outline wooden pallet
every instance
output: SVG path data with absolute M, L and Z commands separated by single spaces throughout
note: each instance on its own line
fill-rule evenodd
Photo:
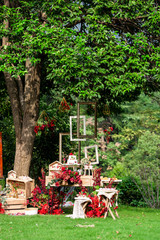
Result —
M 25 213 L 26 205 L 27 203 L 25 197 L 24 199 L 8 198 L 7 197 L 5 205 L 3 207 L 5 211 L 5 214 L 12 214 Z

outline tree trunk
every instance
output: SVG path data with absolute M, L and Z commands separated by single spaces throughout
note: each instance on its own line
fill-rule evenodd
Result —
M 35 136 L 34 129 L 38 117 L 39 107 L 40 82 L 40 74 L 39 67 L 38 65 L 34 66 L 31 65 L 29 58 L 26 62 L 26 67 L 28 71 L 28 74 L 26 74 L 25 79 L 24 100 L 24 107 L 23 116 L 22 129 L 21 136 L 16 138 L 16 152 L 15 156 L 14 169 L 17 173 L 19 175 L 29 175 L 29 169 L 32 157 L 33 148 Z
M 14 169 L 18 175 L 29 175 L 29 171 L 32 155 L 35 136 L 34 129 L 38 116 L 39 105 L 40 83 L 40 76 L 39 65 L 32 65 L 28 58 L 26 61 L 26 68 L 28 73 L 25 76 L 24 82 L 19 75 L 17 79 L 15 79 L 8 73 L 4 71 L 4 75 L 10 99 L 12 111 L 16 137 L 16 147 L 14 165 Z M 2 37 L 2 46 L 9 45 L 9 41 L 8 37 Z M 6 29 L 10 28 L 9 27 L 9 21 L 5 18 L 4 24 Z M 10 7 L 10 0 L 4 0 L 4 5 Z
M 29 175 L 29 169 L 32 156 L 34 142 L 35 136 L 34 129 L 38 116 L 39 105 L 40 83 L 40 73 L 38 65 L 32 66 L 28 58 L 26 62 L 26 66 L 28 73 L 25 77 L 25 84 L 23 96 L 23 110 L 20 101 L 20 93 L 18 85 L 14 79 L 8 73 L 4 73 L 5 78 L 8 91 L 10 98 L 11 104 L 14 123 L 16 136 L 16 148 L 14 164 L 14 169 L 18 175 Z

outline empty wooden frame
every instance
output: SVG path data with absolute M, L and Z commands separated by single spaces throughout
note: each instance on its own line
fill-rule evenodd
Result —
M 81 138 L 79 139 L 86 138 L 96 138 L 97 136 L 97 103 L 95 102 L 78 102 L 77 107 L 77 138 Z M 94 105 L 94 131 L 93 135 L 89 135 L 85 134 L 82 135 L 80 132 L 80 107 L 84 105 Z
M 63 163 L 62 162 L 62 147 L 63 143 L 62 138 L 64 136 L 70 136 L 70 133 L 59 133 L 59 162 Z M 78 161 L 80 164 L 81 156 L 81 143 L 82 142 L 78 141 Z M 73 133 L 73 135 L 76 135 L 76 133 Z
M 94 145 L 85 147 L 84 146 L 85 158 L 88 158 L 89 157 L 88 152 L 88 150 L 94 148 L 95 150 L 95 158 L 96 158 L 94 162 L 92 161 L 91 160 L 91 164 L 99 164 L 98 151 L 98 146 L 97 145 Z
M 77 116 L 70 116 L 70 141 L 86 141 L 86 139 L 85 138 L 79 139 L 81 138 L 73 138 L 72 123 L 72 119 L 77 119 Z M 83 132 L 85 136 L 86 134 L 86 127 L 85 116 L 79 116 L 79 118 L 83 120 Z

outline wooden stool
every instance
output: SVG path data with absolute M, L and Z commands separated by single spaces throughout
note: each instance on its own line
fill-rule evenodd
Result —
M 112 206 L 117 217 L 118 219 L 119 217 L 118 213 L 116 209 L 117 207 L 118 191 L 118 190 L 111 188 L 102 188 L 98 190 L 98 196 L 102 198 L 102 202 L 104 202 L 107 209 L 106 213 L 105 213 L 104 217 L 105 219 L 108 215 L 109 212 L 114 220 L 116 219 L 111 209 Z M 113 201 L 116 200 L 116 203 Z

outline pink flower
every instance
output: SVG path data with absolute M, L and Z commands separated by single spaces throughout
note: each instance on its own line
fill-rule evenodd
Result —
M 74 178 L 73 177 L 69 180 L 73 183 L 74 182 Z

